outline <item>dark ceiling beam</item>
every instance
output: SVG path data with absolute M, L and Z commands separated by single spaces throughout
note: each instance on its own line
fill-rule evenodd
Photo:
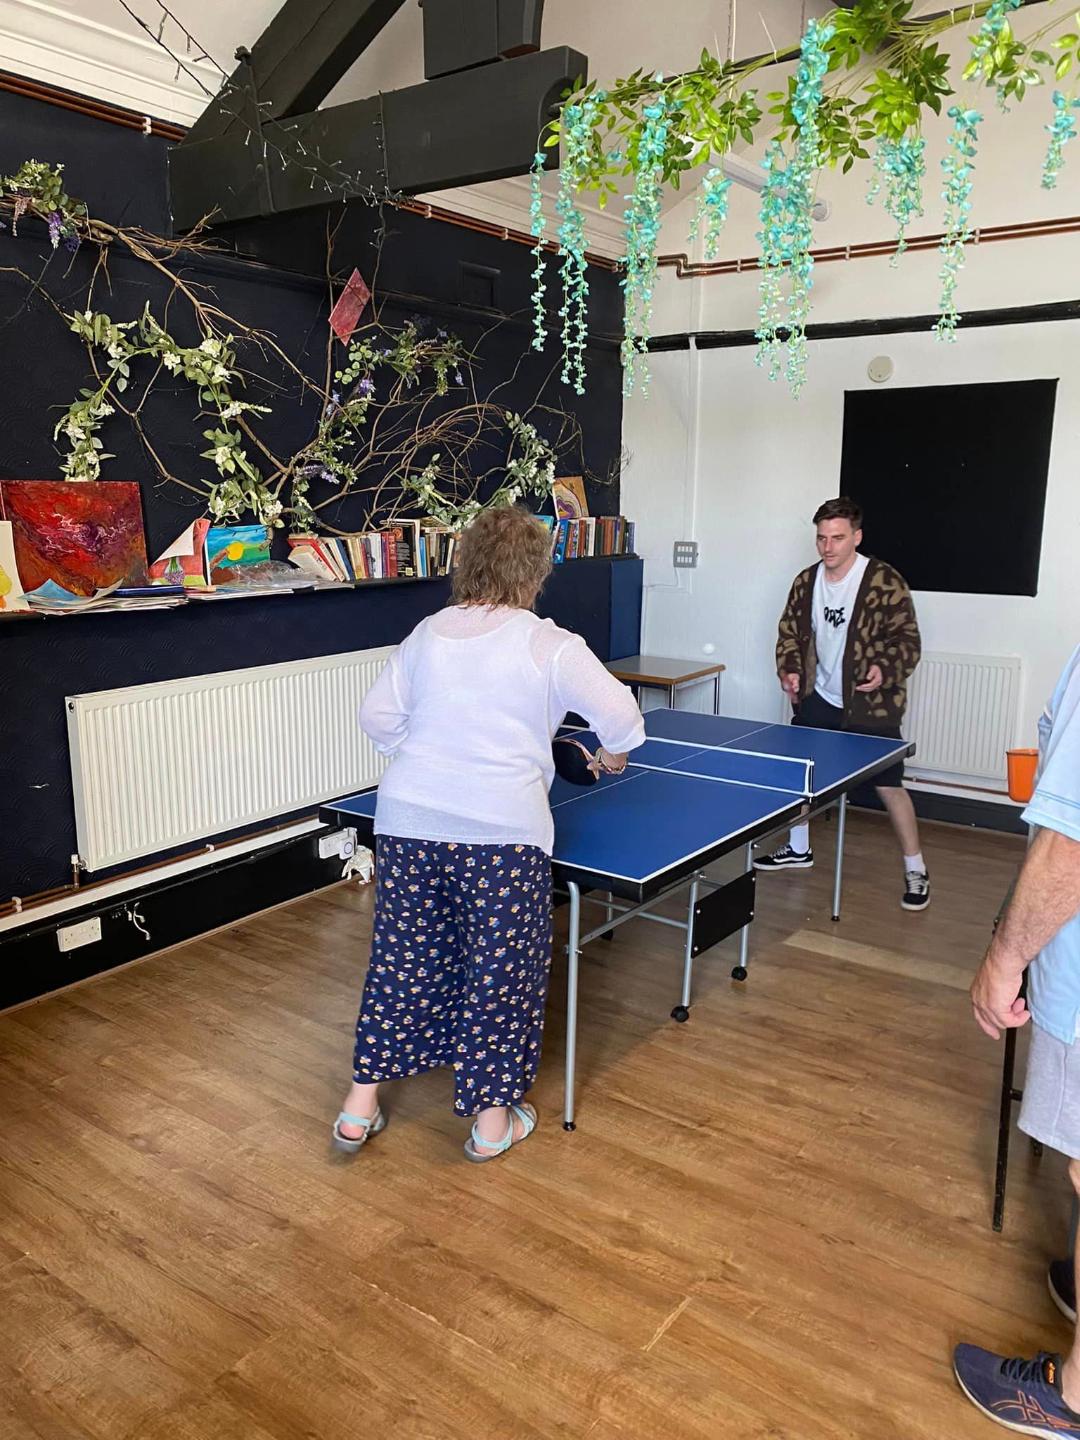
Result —
M 287 0 L 245 59 L 188 132 L 192 142 L 214 139 L 238 129 L 245 135 L 248 122 L 241 99 L 250 86 L 257 93 L 262 121 L 277 120 L 316 109 L 403 4 L 405 0 Z
M 557 109 L 562 92 L 587 70 L 587 58 L 565 46 L 447 75 L 411 87 L 261 125 L 266 154 L 257 135 L 249 143 L 244 129 L 204 141 L 187 140 L 169 152 L 170 186 L 175 229 L 188 230 L 213 211 L 217 222 L 244 220 L 387 190 L 407 195 L 528 173 L 541 128 Z M 324 165 L 287 162 L 302 152 L 319 157 Z M 352 177 L 343 187 L 338 177 Z

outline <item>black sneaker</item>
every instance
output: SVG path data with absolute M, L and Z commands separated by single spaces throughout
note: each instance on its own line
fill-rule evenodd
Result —
M 803 853 L 795 852 L 789 842 L 770 854 L 754 858 L 753 867 L 758 870 L 801 869 L 813 868 L 814 861 L 812 849 Z
M 1051 1299 L 1064 1316 L 1074 1325 L 1077 1320 L 1075 1282 L 1073 1257 L 1062 1260 L 1055 1260 L 1050 1263 L 1047 1274 L 1047 1284 Z
M 928 872 L 908 871 L 905 878 L 905 892 L 900 903 L 905 910 L 916 911 L 925 909 L 930 904 L 930 882 Z

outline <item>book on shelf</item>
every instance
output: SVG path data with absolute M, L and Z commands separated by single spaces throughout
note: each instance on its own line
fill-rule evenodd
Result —
M 381 531 L 360 532 L 334 537 L 310 534 L 288 536 L 289 559 L 299 570 L 327 582 L 350 583 L 393 578 L 433 578 L 447 575 L 452 567 L 456 536 L 454 532 L 432 520 L 414 518 L 401 521 Z
M 613 557 L 634 554 L 635 525 L 621 516 L 603 516 L 599 517 L 563 518 L 552 522 L 552 557 L 555 564 L 580 558 Z M 546 522 L 550 517 L 540 516 Z

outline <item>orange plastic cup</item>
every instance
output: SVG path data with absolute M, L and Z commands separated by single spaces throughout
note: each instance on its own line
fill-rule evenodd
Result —
M 1008 792 L 1011 799 L 1017 802 L 1025 803 L 1031 800 L 1034 789 L 1038 760 L 1038 750 L 1028 748 L 1017 748 L 1007 750 L 1007 770 Z

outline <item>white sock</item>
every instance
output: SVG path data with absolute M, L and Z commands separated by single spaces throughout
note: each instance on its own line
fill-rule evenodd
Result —
M 905 855 L 903 859 L 905 874 L 912 872 L 926 873 L 926 868 L 923 856 L 921 852 L 914 855 Z
M 808 853 L 810 849 L 810 833 L 808 823 L 804 823 L 791 827 L 789 840 L 792 849 L 795 853 L 800 855 Z

